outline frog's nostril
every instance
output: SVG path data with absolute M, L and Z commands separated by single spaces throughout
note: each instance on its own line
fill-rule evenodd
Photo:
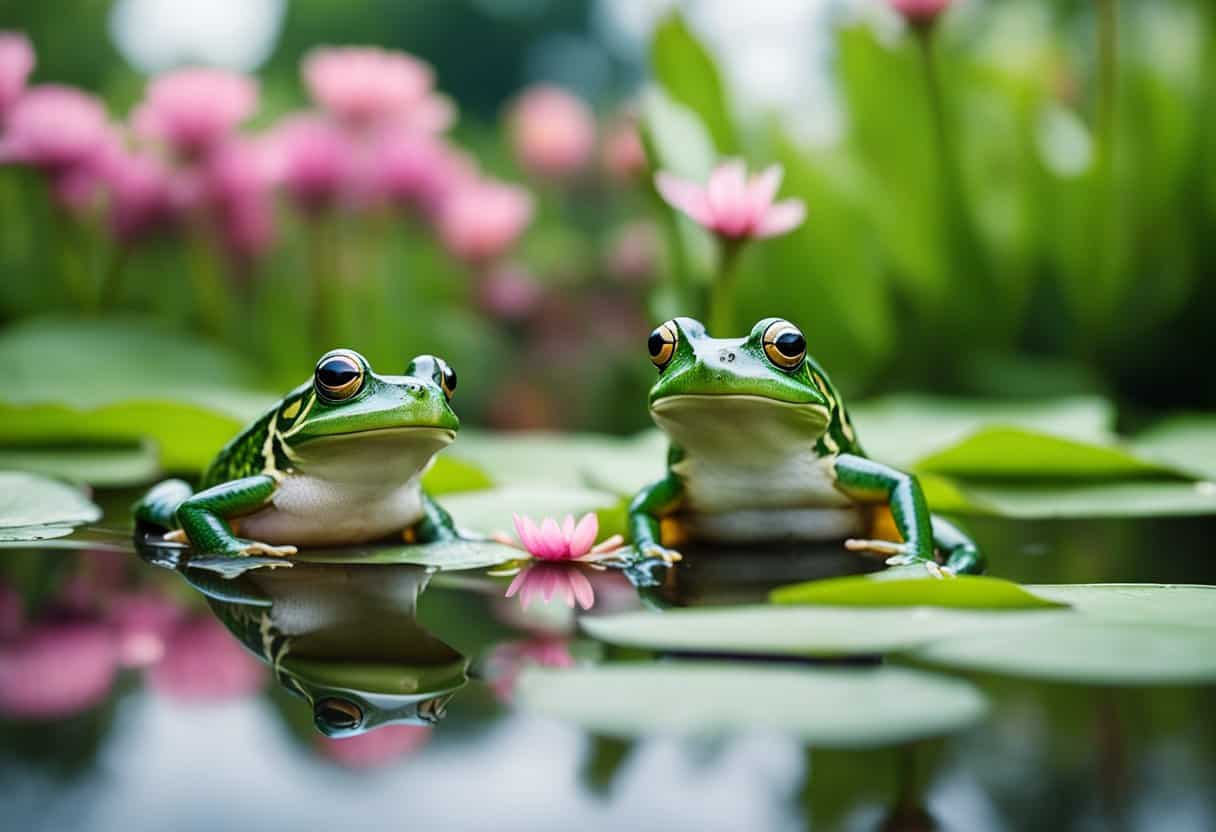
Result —
M 734 350 L 724 349 L 719 350 L 719 360 L 724 363 L 730 363 L 734 361 L 736 356 Z

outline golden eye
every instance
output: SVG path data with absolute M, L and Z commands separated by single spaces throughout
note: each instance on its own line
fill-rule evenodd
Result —
M 348 700 L 339 698 L 328 698 L 318 701 L 314 707 L 314 718 L 320 728 L 332 731 L 339 730 L 343 731 L 355 729 L 360 725 L 363 719 L 363 713 L 358 705 Z
M 361 390 L 365 378 L 364 364 L 358 354 L 348 350 L 334 350 L 322 357 L 316 367 L 314 374 L 314 385 L 319 395 L 324 399 L 330 401 L 343 401 L 351 398 Z
M 779 320 L 770 325 L 765 331 L 762 340 L 764 352 L 770 361 L 781 369 L 788 370 L 795 370 L 805 358 L 807 347 L 805 337 L 799 329 L 787 321 Z
M 446 399 L 450 401 L 454 394 L 457 384 L 457 376 L 454 370 L 444 361 L 437 359 L 437 363 L 440 371 L 440 383 Z
M 650 335 L 648 341 L 648 349 L 651 360 L 660 371 L 672 360 L 678 340 L 678 331 L 673 321 L 667 321 L 655 329 Z

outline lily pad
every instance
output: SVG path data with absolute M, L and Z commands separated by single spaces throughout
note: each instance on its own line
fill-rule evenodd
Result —
M 298 562 L 329 564 L 409 564 L 448 570 L 477 569 L 491 567 L 519 558 L 522 553 L 517 548 L 492 541 L 468 541 L 463 540 L 418 544 L 387 545 L 330 549 L 303 549 L 290 559 Z
M 0 446 L 0 468 L 25 471 L 101 487 L 122 487 L 146 482 L 156 478 L 160 471 L 157 450 L 148 442 L 104 445 L 36 445 Z
M 779 588 L 770 593 L 770 599 L 777 604 L 807 604 L 821 606 L 897 607 L 904 606 L 927 606 L 951 608 L 993 610 L 1058 608 L 1068 603 L 1033 594 L 1014 582 L 986 576 L 960 576 L 952 580 L 939 580 L 931 577 L 891 580 L 873 580 L 864 576 L 813 581 Z
M 1141 454 L 1190 472 L 1195 476 L 1216 482 L 1216 416 L 1192 414 L 1167 419 L 1135 439 L 1132 444 Z
M 64 483 L 38 475 L 22 472 L 0 471 L 0 541 L 7 542 L 43 540 L 69 535 L 76 526 L 99 520 L 102 511 L 80 490 Z
M 1172 516 L 1216 514 L 1216 486 L 1208 482 L 1141 480 L 1126 482 L 1052 483 L 975 482 L 921 477 L 929 504 L 937 511 L 1031 519 Z
M 1206 585 L 1172 584 L 1130 584 L 1028 585 L 1026 589 L 1038 596 L 1071 606 L 1077 611 L 1096 618 L 1124 621 L 1211 628 L 1216 629 L 1216 587 Z
M 949 734 L 982 719 L 987 707 L 983 695 L 973 686 L 961 680 L 908 669 L 885 666 L 866 668 L 807 668 L 755 663 L 682 662 L 613 664 L 565 670 L 527 668 L 515 688 L 515 701 L 524 708 L 576 723 L 595 733 L 618 736 L 669 734 L 715 737 L 737 731 L 771 729 L 794 735 L 809 745 L 827 748 L 863 748 L 890 745 Z

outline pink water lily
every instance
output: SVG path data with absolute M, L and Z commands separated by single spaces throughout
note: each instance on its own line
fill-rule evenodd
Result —
M 658 172 L 655 177 L 656 188 L 665 201 L 707 229 L 728 240 L 760 239 L 788 233 L 803 222 L 806 212 L 804 202 L 798 198 L 774 202 L 783 174 L 781 165 L 774 165 L 749 178 L 743 161 L 734 159 L 721 164 L 713 171 L 705 185 L 681 179 L 665 171 Z
M 539 526 L 530 517 L 513 514 L 516 529 L 524 549 L 536 559 L 550 561 L 595 561 L 613 552 L 623 544 L 623 538 L 619 535 L 614 535 L 597 544 L 595 542 L 599 529 L 598 517 L 593 513 L 588 513 L 576 522 L 573 515 L 566 515 L 560 526 L 554 518 L 545 518 Z
M 909 24 L 916 25 L 924 25 L 934 22 L 939 15 L 949 7 L 951 0 L 889 0 L 890 4 L 895 11 L 902 15 Z

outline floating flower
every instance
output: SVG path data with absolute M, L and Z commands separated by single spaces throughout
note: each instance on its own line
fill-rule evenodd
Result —
M 265 670 L 217 620 L 206 614 L 183 619 L 168 633 L 164 657 L 148 671 L 148 681 L 155 690 L 177 700 L 197 702 L 237 699 L 252 695 L 264 686 Z
M 595 118 L 589 107 L 579 98 L 554 85 L 537 85 L 526 91 L 515 103 L 509 117 L 509 128 L 515 153 L 521 165 L 534 174 L 542 177 L 561 178 L 574 174 L 584 166 L 594 150 L 596 135 Z
M 21 32 L 0 31 L 0 121 L 21 95 L 35 64 L 35 53 L 27 37 Z
M 912 26 L 923 26 L 931 24 L 936 21 L 937 17 L 950 6 L 952 0 L 889 0 L 891 7 L 902 16 Z
M 327 209 L 349 195 L 358 173 L 357 150 L 350 136 L 335 123 L 323 117 L 306 114 L 288 118 L 274 130 L 270 139 L 271 152 L 281 181 L 288 193 L 306 210 L 315 211 Z
M 256 111 L 258 100 L 258 86 L 255 80 L 247 76 L 219 69 L 193 68 L 178 70 L 161 76 L 149 82 L 144 99 L 131 118 L 136 131 L 145 136 L 165 141 L 182 155 L 193 157 L 213 148 Z
M 428 64 L 408 54 L 371 47 L 324 48 L 313 49 L 303 60 L 302 73 L 313 100 L 337 119 L 354 127 L 399 120 L 419 128 L 442 130 L 450 123 L 452 112 L 446 101 L 430 95 L 435 73 Z
M 487 179 L 466 182 L 444 201 L 438 216 L 438 228 L 441 238 L 451 253 L 471 264 L 482 265 L 494 260 L 506 253 L 516 241 L 531 221 L 534 210 L 534 201 L 528 191 L 521 187 Z
M 772 237 L 791 231 L 804 221 L 805 205 L 799 198 L 773 203 L 782 177 L 782 168 L 776 164 L 749 179 L 742 160 L 729 160 L 712 171 L 706 186 L 682 180 L 662 170 L 655 175 L 655 185 L 664 200 L 709 230 L 726 239 L 737 240 Z
M 71 716 L 93 707 L 105 700 L 113 686 L 118 667 L 117 643 L 109 626 L 99 620 L 75 620 L 37 623 L 0 645 L 0 713 L 5 717 L 23 719 L 59 719 Z
M 586 513 L 577 523 L 572 515 L 566 515 L 560 526 L 554 518 L 546 518 L 539 526 L 528 516 L 513 515 L 516 530 L 523 547 L 533 558 L 549 561 L 593 561 L 602 559 L 621 547 L 624 538 L 616 534 L 595 545 L 595 540 L 599 530 L 598 516 L 593 513 Z
M 20 97 L 7 114 L 3 139 L 0 143 L 0 161 L 24 163 L 54 174 L 62 173 L 71 167 L 89 161 L 110 142 L 112 134 L 104 107 L 96 98 L 71 87 L 49 84 L 32 87 Z

